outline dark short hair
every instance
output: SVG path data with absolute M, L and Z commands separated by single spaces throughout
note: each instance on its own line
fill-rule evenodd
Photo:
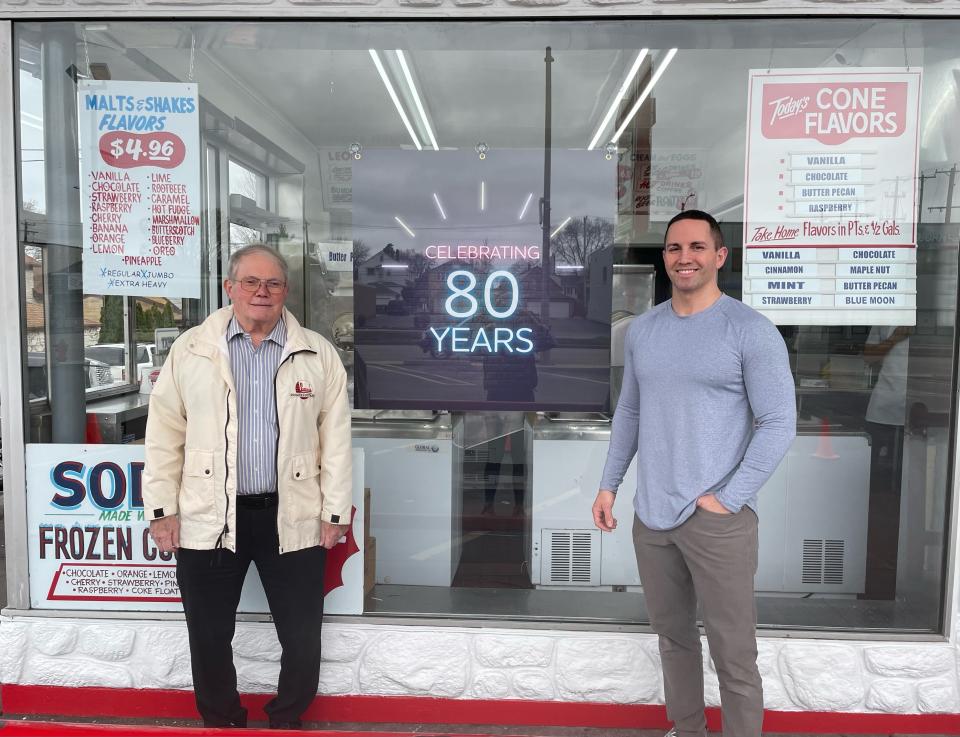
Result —
M 708 223 L 710 231 L 715 243 L 715 248 L 718 249 L 725 246 L 722 232 L 716 219 L 708 213 L 700 210 L 693 209 L 681 211 L 669 221 L 664 237 L 664 247 L 666 247 L 666 235 L 669 230 L 670 226 L 679 221 L 686 220 L 695 220 Z

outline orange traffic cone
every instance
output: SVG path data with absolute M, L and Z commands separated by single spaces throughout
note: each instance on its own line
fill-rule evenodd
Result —
M 817 448 L 813 456 L 817 458 L 832 460 L 840 458 L 833 450 L 831 436 L 829 430 L 829 421 L 825 416 L 821 420 L 821 429 Z
M 89 444 L 102 444 L 103 442 L 102 435 L 95 414 L 91 413 L 86 413 L 85 442 Z

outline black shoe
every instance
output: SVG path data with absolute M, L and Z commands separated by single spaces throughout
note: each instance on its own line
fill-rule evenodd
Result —
M 225 729 L 230 728 L 247 728 L 247 720 L 245 718 L 241 720 L 235 720 L 227 722 L 219 722 L 203 720 L 203 724 L 205 728 L 221 728 Z

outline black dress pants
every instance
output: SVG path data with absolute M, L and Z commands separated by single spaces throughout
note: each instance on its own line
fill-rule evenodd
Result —
M 237 551 L 180 549 L 177 554 L 177 574 L 188 630 L 193 680 L 197 707 L 206 727 L 246 726 L 247 714 L 240 702 L 232 648 L 237 609 L 245 576 L 251 561 L 256 565 L 275 625 L 282 652 L 277 696 L 265 706 L 271 725 L 298 726 L 302 715 L 316 695 L 319 679 L 324 571 L 326 550 L 320 546 L 279 554 L 276 498 L 248 498 L 238 497 L 237 516 Z

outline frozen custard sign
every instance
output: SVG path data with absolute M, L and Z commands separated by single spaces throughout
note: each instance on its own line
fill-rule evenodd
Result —
M 181 609 L 174 555 L 158 551 L 152 540 L 143 507 L 142 483 L 144 467 L 144 445 L 112 445 L 30 444 L 26 448 L 31 607 L 41 609 L 124 610 L 163 611 Z M 329 613 L 358 614 L 363 610 L 363 452 L 354 450 L 353 525 L 342 542 L 329 551 L 325 573 L 326 608 Z M 247 612 L 269 611 L 259 578 L 251 576 L 243 590 L 239 610 Z
M 141 481 L 143 469 L 143 446 L 79 445 L 27 445 L 27 467 L 31 605 L 36 608 L 112 609 L 180 609 L 173 555 L 160 552 L 152 542 L 143 508 Z
M 832 71 L 804 70 L 752 71 L 750 75 L 744 229 L 745 257 L 743 299 L 781 324 L 914 324 L 916 304 L 916 199 L 920 70 L 878 69 Z
M 80 128 L 84 258 L 84 291 L 95 294 L 178 297 L 200 297 L 200 289 L 201 199 L 197 85 L 193 84 L 83 80 L 77 85 Z

